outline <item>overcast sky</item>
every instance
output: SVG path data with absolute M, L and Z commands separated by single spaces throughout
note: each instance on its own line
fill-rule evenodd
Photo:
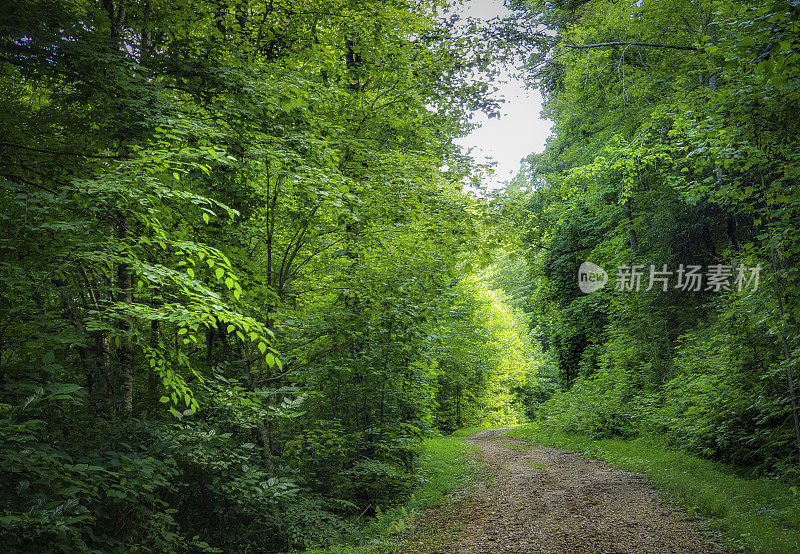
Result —
M 490 119 L 479 113 L 474 120 L 482 126 L 456 142 L 467 148 L 473 148 L 473 155 L 478 163 L 496 162 L 495 173 L 492 182 L 484 183 L 491 188 L 497 188 L 514 176 L 520 167 L 520 160 L 532 152 L 541 152 L 550 131 L 551 121 L 539 119 L 541 107 L 541 95 L 536 91 L 526 90 L 521 82 L 505 71 L 502 80 L 495 83 L 505 101 L 501 108 L 501 117 Z M 463 4 L 455 7 L 454 11 L 464 17 L 475 17 L 487 20 L 499 16 L 503 17 L 510 13 L 504 6 L 503 0 L 465 0 Z

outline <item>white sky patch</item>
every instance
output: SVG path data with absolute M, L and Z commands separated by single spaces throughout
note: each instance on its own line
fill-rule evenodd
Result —
M 504 70 L 495 85 L 499 89 L 498 94 L 506 101 L 501 105 L 500 118 L 490 118 L 482 114 L 476 114 L 474 122 L 482 125 L 464 138 L 456 139 L 456 143 L 470 150 L 477 163 L 496 163 L 494 175 L 485 177 L 484 185 L 489 189 L 500 188 L 516 174 L 520 167 L 520 161 L 532 152 L 542 152 L 553 123 L 538 117 L 542 107 L 542 97 L 538 91 L 527 90 L 521 81 L 513 76 L 510 71 Z M 487 20 L 497 17 L 505 17 L 511 13 L 504 5 L 503 0 L 466 0 L 461 4 L 456 4 L 453 10 L 463 17 L 473 17 Z

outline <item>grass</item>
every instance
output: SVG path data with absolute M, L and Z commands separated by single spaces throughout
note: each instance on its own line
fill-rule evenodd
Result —
M 497 425 L 488 424 L 486 425 L 478 426 L 461 428 L 453 432 L 449 437 L 458 438 L 464 438 L 475 434 L 481 431 L 489 429 L 497 428 Z
M 479 468 L 469 455 L 475 448 L 458 439 L 463 435 L 453 435 L 446 437 L 425 439 L 423 446 L 423 453 L 420 459 L 420 466 L 423 482 L 414 494 L 409 504 L 414 511 L 435 506 L 441 503 L 448 494 L 457 489 L 465 488 L 473 482 L 478 474 Z
M 450 436 L 430 438 L 423 440 L 423 451 L 419 458 L 420 472 L 420 484 L 405 504 L 379 513 L 364 528 L 365 544 L 357 546 L 347 545 L 335 545 L 323 550 L 317 550 L 312 552 L 331 554 L 378 554 L 408 551 L 402 544 L 416 524 L 415 520 L 422 510 L 445 504 L 453 492 L 470 486 L 480 475 L 480 466 L 472 460 L 470 454 L 474 448 L 460 439 L 489 427 L 464 429 L 457 431 Z M 440 535 L 442 530 L 431 525 L 430 528 L 417 529 L 416 538 L 432 543 L 444 541 L 448 538 Z M 448 533 L 453 534 L 451 528 Z M 309 554 L 313 551 L 305 551 Z
M 777 553 L 800 552 L 800 498 L 797 487 L 767 479 L 747 479 L 737 476 L 725 466 L 687 454 L 666 449 L 646 439 L 623 440 L 613 439 L 596 440 L 587 436 L 554 432 L 540 429 L 534 424 L 529 424 L 508 432 L 509 436 L 523 439 L 534 443 L 578 452 L 588 457 L 598 458 L 622 469 L 643 474 L 658 488 L 668 491 L 690 514 L 706 518 L 711 529 L 722 532 L 730 548 L 761 553 Z
M 500 444 L 506 448 L 514 451 L 523 453 L 530 451 L 533 445 L 527 444 L 522 444 L 516 443 L 509 441 L 504 441 Z
M 525 459 L 527 460 L 522 460 L 522 463 L 531 467 L 535 469 L 546 471 L 548 467 L 544 464 L 534 461 L 535 460 Z

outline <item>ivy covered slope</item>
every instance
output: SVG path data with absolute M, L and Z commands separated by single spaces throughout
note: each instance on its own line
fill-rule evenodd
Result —
M 424 432 L 486 422 L 512 423 L 524 417 L 522 401 L 533 387 L 527 317 L 491 279 L 472 271 L 497 240 L 485 205 L 461 191 L 469 166 L 451 141 L 465 130 L 468 111 L 495 109 L 479 76 L 486 57 L 432 18 L 430 9 L 414 2 L 337 0 L 228 3 L 140 1 L 64 2 L 31 0 L 4 4 L 0 14 L 0 415 L 0 551 L 279 551 L 358 539 L 358 519 L 402 501 L 415 486 L 416 456 Z
M 543 422 L 556 428 L 605 435 L 659 434 L 673 445 L 762 474 L 797 479 L 800 439 L 793 382 L 800 359 L 800 248 L 798 226 L 800 219 L 798 121 L 800 42 L 797 3 L 781 0 L 761 2 L 582 0 L 520 3 L 521 17 L 552 30 L 538 37 L 538 50 L 528 58 L 527 75 L 546 93 L 547 113 L 555 122 L 555 132 L 544 154 L 529 157 L 525 171 L 517 177 L 520 225 L 526 227 L 529 259 L 537 284 L 534 301 L 542 336 L 559 367 L 561 391 L 539 411 Z M 704 280 L 698 290 L 677 288 L 679 267 L 727 265 L 730 290 Z M 603 290 L 584 295 L 577 287 L 577 268 L 585 260 L 605 267 L 612 279 Z M 618 290 L 617 267 L 642 265 L 644 276 L 640 290 Z M 735 282 L 739 267 L 761 268 L 759 285 L 741 287 Z M 650 265 L 673 272 L 665 291 L 660 281 L 648 292 Z

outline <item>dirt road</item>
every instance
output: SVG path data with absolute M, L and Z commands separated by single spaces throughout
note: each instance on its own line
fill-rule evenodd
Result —
M 467 440 L 480 448 L 480 459 L 493 476 L 451 507 L 446 522 L 438 523 L 451 529 L 449 540 L 427 552 L 476 554 L 491 553 L 653 553 L 724 552 L 709 544 L 696 528 L 696 524 L 674 510 L 638 477 L 626 472 L 612 469 L 601 462 L 583 459 L 573 453 L 536 446 L 504 436 L 505 429 L 482 431 Z

